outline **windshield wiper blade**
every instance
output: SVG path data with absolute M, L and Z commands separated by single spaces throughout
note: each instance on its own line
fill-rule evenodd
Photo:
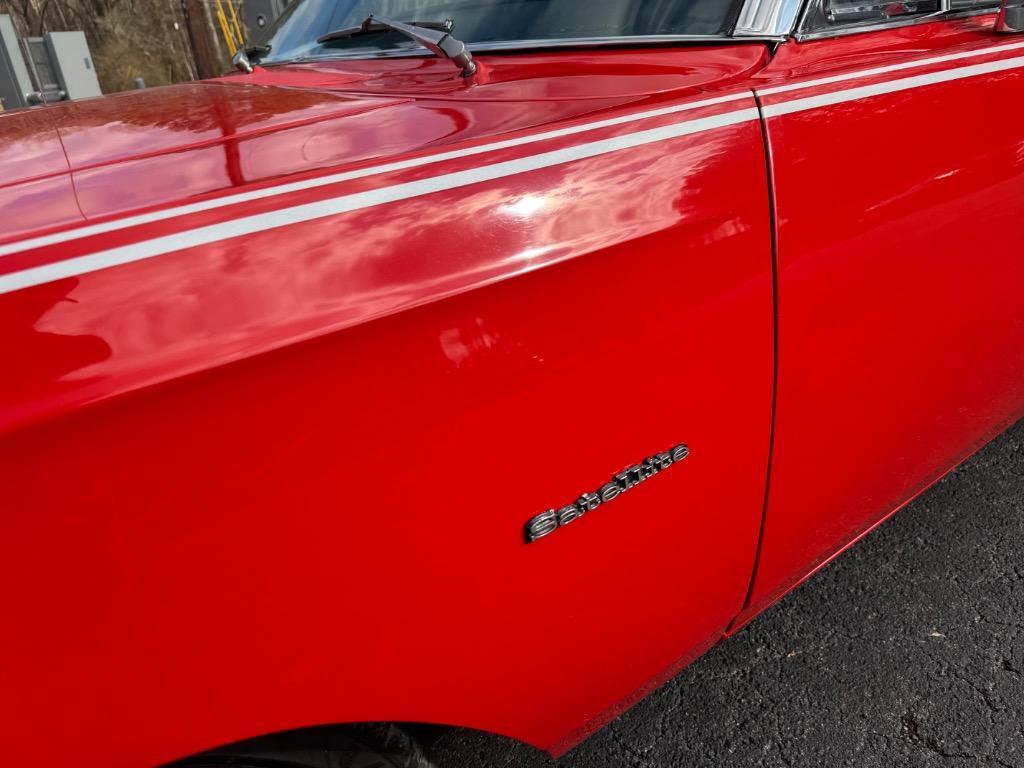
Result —
M 405 35 L 440 57 L 449 59 L 463 70 L 462 75 L 467 78 L 476 72 L 477 66 L 464 43 L 450 35 L 455 23 L 450 19 L 439 22 L 427 21 L 401 22 L 378 16 L 371 15 L 359 26 L 336 30 L 319 37 L 316 42 L 323 44 L 332 41 L 388 31 L 394 31 Z
M 390 31 L 394 31 L 393 23 L 400 23 L 410 26 L 450 33 L 455 25 L 450 18 L 443 21 L 415 21 L 393 22 L 370 15 L 361 25 L 332 31 L 318 38 L 317 42 L 322 43 L 364 35 Z

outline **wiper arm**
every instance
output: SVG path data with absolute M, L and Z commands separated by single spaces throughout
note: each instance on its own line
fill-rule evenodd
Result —
M 233 66 L 240 71 L 249 74 L 253 72 L 253 60 L 257 61 L 271 51 L 271 45 L 251 45 L 238 50 L 232 59 Z
M 319 37 L 316 42 L 323 43 L 365 35 L 389 31 L 394 31 L 403 34 L 431 51 L 437 56 L 449 59 L 463 70 L 462 75 L 467 78 L 476 72 L 477 66 L 464 43 L 450 35 L 455 23 L 451 20 L 436 22 L 428 21 L 406 22 L 395 21 L 383 17 L 370 15 L 360 26 L 336 30 Z

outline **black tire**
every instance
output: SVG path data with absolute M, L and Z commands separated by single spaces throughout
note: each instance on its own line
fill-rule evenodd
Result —
M 423 752 L 418 742 L 409 732 L 394 725 L 386 724 L 366 724 L 349 727 L 335 735 L 349 743 L 340 745 L 329 745 L 329 768 L 436 768 Z
M 397 726 L 385 723 L 375 723 L 288 733 L 258 738 L 201 754 L 172 764 L 165 768 L 435 768 L 411 733 Z

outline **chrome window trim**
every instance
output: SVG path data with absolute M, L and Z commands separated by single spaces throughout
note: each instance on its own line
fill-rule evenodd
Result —
M 540 39 L 468 44 L 470 50 L 489 51 L 516 50 L 525 48 L 590 47 L 614 45 L 652 45 L 682 43 L 726 43 L 735 42 L 736 38 L 731 35 L 635 35 L 631 36 L 614 36 Z M 759 38 L 764 41 L 781 41 L 788 35 L 766 35 Z
M 976 16 L 988 15 L 998 12 L 999 0 L 992 0 L 993 4 L 988 7 L 945 12 L 940 14 L 931 13 L 916 17 L 890 20 L 885 22 L 870 22 L 865 24 L 806 32 L 802 30 L 808 11 L 813 7 L 821 7 L 823 0 L 808 0 L 800 16 L 799 26 L 793 36 L 796 41 L 800 42 L 832 38 L 883 30 L 913 26 L 941 21 L 970 18 Z
M 785 42 L 789 33 L 781 35 L 656 35 L 561 38 L 503 41 L 483 43 L 468 43 L 466 47 L 472 52 L 510 52 L 540 49 L 588 47 L 662 45 L 693 43 L 715 45 L 743 42 Z M 355 60 L 383 58 L 420 57 L 433 56 L 428 50 L 417 47 L 386 50 L 349 52 L 340 52 L 333 54 L 320 54 L 289 59 L 260 61 L 261 66 L 320 61 Z
M 787 38 L 794 32 L 797 20 L 801 15 L 802 0 L 745 0 L 741 8 L 733 33 L 734 39 L 757 38 Z

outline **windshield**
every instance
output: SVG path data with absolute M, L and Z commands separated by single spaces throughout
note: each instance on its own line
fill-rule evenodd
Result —
M 467 44 L 570 40 L 582 38 L 610 38 L 626 36 L 721 35 L 728 31 L 737 10 L 737 0 L 293 0 L 285 12 L 258 42 L 271 48 L 261 59 L 268 62 L 305 58 L 416 50 L 418 46 L 406 36 L 391 32 L 381 32 L 317 44 L 317 38 L 337 29 L 358 26 L 371 14 L 404 21 L 442 21 L 449 18 L 455 21 L 453 35 Z

